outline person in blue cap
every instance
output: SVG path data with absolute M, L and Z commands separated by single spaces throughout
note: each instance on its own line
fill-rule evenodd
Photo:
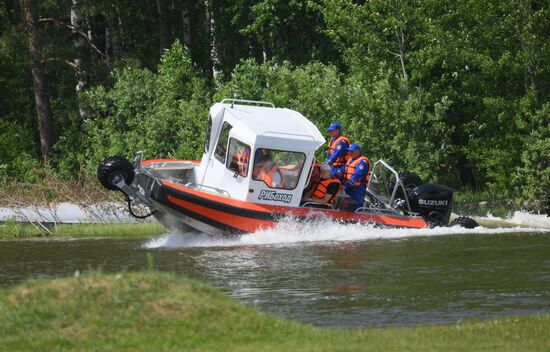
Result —
M 348 148 L 350 144 L 349 140 L 341 134 L 341 126 L 338 122 L 334 122 L 327 128 L 332 138 L 331 139 L 328 145 L 328 151 L 326 161 L 326 163 L 330 165 L 331 169 L 331 175 L 334 177 L 339 169 L 344 165 L 349 158 L 348 153 Z
M 348 148 L 348 152 L 351 158 L 338 170 L 337 175 L 342 181 L 345 193 L 351 197 L 358 207 L 363 206 L 366 189 L 370 175 L 370 164 L 368 158 L 362 155 L 360 148 L 358 144 L 351 144 Z

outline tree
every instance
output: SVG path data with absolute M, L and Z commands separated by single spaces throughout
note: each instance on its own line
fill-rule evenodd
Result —
M 75 54 L 75 58 L 73 59 L 75 75 L 77 82 L 75 89 L 76 91 L 77 99 L 79 99 L 81 94 L 87 86 L 87 74 L 85 67 L 85 63 L 89 54 L 85 45 L 85 40 L 91 41 L 89 37 L 85 35 L 84 22 L 84 18 L 82 13 L 80 0 L 72 0 L 72 5 L 70 11 L 70 17 L 71 21 L 73 42 Z M 79 104 L 78 110 L 80 119 L 83 120 L 86 118 L 86 113 L 84 108 Z
M 35 107 L 37 116 L 40 138 L 41 152 L 44 162 L 47 163 L 53 143 L 53 126 L 49 95 L 47 89 L 47 84 L 43 66 L 41 61 L 40 48 L 40 38 L 37 30 L 34 9 L 34 4 L 32 0 L 22 0 L 25 26 L 28 42 L 28 48 L 31 65 L 31 69 L 33 81 Z

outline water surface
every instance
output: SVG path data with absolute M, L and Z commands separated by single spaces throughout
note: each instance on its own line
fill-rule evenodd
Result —
M 550 232 L 546 229 L 495 229 L 381 230 L 359 225 L 320 224 L 315 225 L 287 224 L 279 228 L 229 240 L 219 240 L 195 233 L 162 235 L 152 239 L 107 238 L 87 239 L 57 239 L 0 241 L 0 286 L 12 285 L 27 278 L 64 276 L 91 269 L 101 269 L 108 272 L 143 269 L 147 267 L 147 252 L 152 255 L 157 269 L 182 273 L 207 282 L 245 303 L 272 314 L 322 326 L 404 326 L 420 324 L 454 323 L 466 318 L 490 318 L 503 315 L 522 315 L 550 311 Z

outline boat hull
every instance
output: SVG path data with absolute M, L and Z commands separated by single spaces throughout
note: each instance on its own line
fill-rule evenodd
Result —
M 363 223 L 383 227 L 424 228 L 429 227 L 423 218 L 394 215 L 387 215 L 349 212 L 330 209 L 324 209 L 267 205 L 236 200 L 191 188 L 164 180 L 157 180 L 151 189 L 150 198 L 157 210 L 155 217 L 168 229 L 180 231 L 189 231 L 189 227 L 213 235 L 230 235 L 250 233 L 275 227 L 279 222 L 290 218 L 296 221 L 335 221 L 345 223 Z

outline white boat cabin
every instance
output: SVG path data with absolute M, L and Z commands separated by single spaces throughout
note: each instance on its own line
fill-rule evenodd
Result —
M 231 99 L 226 99 L 219 103 L 214 104 L 210 109 L 203 156 L 199 167 L 195 169 L 196 185 L 206 191 L 210 190 L 231 198 L 256 203 L 290 206 L 299 206 L 303 190 L 308 183 L 313 163 L 315 162 L 315 151 L 326 142 L 315 125 L 298 112 L 284 108 L 277 108 L 271 103 Z

